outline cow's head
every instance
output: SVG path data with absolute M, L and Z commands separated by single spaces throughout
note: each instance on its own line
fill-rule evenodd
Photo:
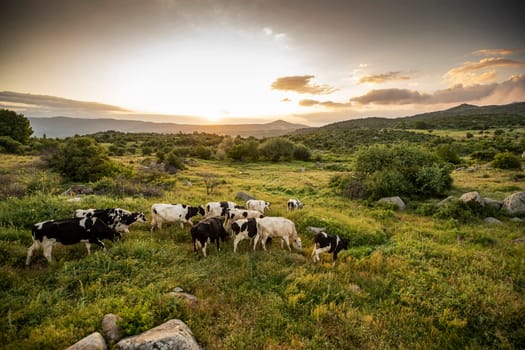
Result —
M 198 208 L 198 213 L 202 216 L 206 215 L 205 214 L 205 210 L 203 206 L 201 205 L 200 205 L 196 208 Z
M 349 240 L 345 238 L 341 238 L 341 240 L 339 244 L 342 250 L 343 249 L 348 249 L 349 244 Z
M 301 237 L 297 237 L 293 239 L 292 242 L 293 247 L 297 250 L 300 251 L 302 250 L 302 242 L 300 238 Z

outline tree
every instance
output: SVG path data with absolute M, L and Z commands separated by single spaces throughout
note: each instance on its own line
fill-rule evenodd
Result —
M 494 168 L 505 169 L 521 169 L 521 162 L 519 157 L 515 155 L 510 152 L 502 152 L 504 153 L 499 153 L 494 156 L 494 159 L 491 164 Z
M 111 161 L 104 147 L 98 144 L 93 138 L 87 137 L 75 137 L 69 139 L 61 146 L 59 151 L 50 159 L 50 165 L 64 175 L 74 181 L 96 181 L 105 176 L 109 176 L 115 172 L 117 168 Z
M 23 144 L 27 144 L 31 135 L 33 132 L 29 121 L 23 114 L 19 114 L 13 111 L 5 109 L 0 109 L 0 136 L 6 136 L 10 137 L 14 140 L 19 142 Z
M 294 148 L 294 144 L 290 141 L 286 139 L 282 138 L 273 138 L 265 141 L 259 145 L 258 149 L 260 155 L 272 161 L 278 161 L 282 158 L 286 160 L 291 160 L 293 154 Z

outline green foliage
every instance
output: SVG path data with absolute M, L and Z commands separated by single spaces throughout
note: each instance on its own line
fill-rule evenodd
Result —
M 293 158 L 297 160 L 307 161 L 311 160 L 312 156 L 312 154 L 309 148 L 302 144 L 296 144 L 294 147 L 293 154 Z
M 239 142 L 232 145 L 227 152 L 228 157 L 234 160 L 243 161 L 257 161 L 259 158 L 258 142 L 254 140 L 249 140 L 244 142 Z
M 12 139 L 22 144 L 27 144 L 31 135 L 33 132 L 29 121 L 23 114 L 19 114 L 13 111 L 5 109 L 0 109 L 0 136 L 8 136 Z
M 23 144 L 15 140 L 10 136 L 0 136 L 0 153 L 4 153 L 21 154 L 23 153 Z
M 442 160 L 449 163 L 456 164 L 460 163 L 461 161 L 456 148 L 458 148 L 454 146 L 456 145 L 444 144 L 437 147 L 436 152 L 437 156 Z
M 494 156 L 494 159 L 491 164 L 494 168 L 503 169 L 521 169 L 521 162 L 519 157 L 515 155 L 510 152 L 505 152 L 503 153 L 499 153 Z
M 116 166 L 111 162 L 107 153 L 104 148 L 93 139 L 89 137 L 75 137 L 69 139 L 62 145 L 60 149 L 50 160 L 50 165 L 55 169 L 65 176 L 74 181 L 95 181 L 105 176 L 109 176 L 117 171 Z
M 174 151 L 172 151 L 165 157 L 164 162 L 165 170 L 169 173 L 175 173 L 181 170 L 185 169 L 185 167 L 183 161 L 178 157 Z
M 271 138 L 263 142 L 258 146 L 259 154 L 263 157 L 267 159 L 275 162 L 281 159 L 286 160 L 292 160 L 293 157 L 294 145 L 292 142 L 284 138 Z
M 388 147 L 384 145 L 372 146 L 360 149 L 357 153 L 354 167 L 358 178 L 363 181 L 363 185 L 370 199 L 377 199 L 381 197 L 394 195 L 403 196 L 421 196 L 425 197 L 443 194 L 452 186 L 452 179 L 450 175 L 451 169 L 439 162 L 436 156 L 418 147 L 405 144 L 400 144 Z

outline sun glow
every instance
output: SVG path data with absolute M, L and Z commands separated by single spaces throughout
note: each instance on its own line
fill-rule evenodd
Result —
M 144 48 L 131 59 L 120 65 L 116 71 L 114 95 L 116 103 L 138 111 L 171 114 L 199 116 L 211 121 L 217 121 L 231 117 L 258 117 L 291 113 L 291 104 L 282 102 L 282 93 L 271 89 L 271 83 L 277 77 L 298 69 L 284 47 L 277 41 L 265 33 L 242 33 L 227 31 L 204 35 L 198 40 L 178 40 L 166 45 L 166 41 Z

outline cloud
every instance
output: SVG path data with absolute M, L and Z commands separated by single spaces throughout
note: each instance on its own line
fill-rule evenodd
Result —
M 412 78 L 411 77 L 407 75 L 403 75 L 403 72 L 399 71 L 393 71 L 395 72 L 390 72 L 381 74 L 369 75 L 361 77 L 359 81 L 358 82 L 359 84 L 366 83 L 384 83 L 390 81 L 405 80 L 409 80 Z
M 272 89 L 276 90 L 293 91 L 302 94 L 315 94 L 313 95 L 329 94 L 334 92 L 338 89 L 336 89 L 327 85 L 319 85 L 311 83 L 311 80 L 316 76 L 310 75 L 305 75 L 303 76 L 295 76 L 281 77 L 274 81 L 271 85 Z
M 113 113 L 126 112 L 131 112 L 128 110 L 117 106 L 93 102 L 89 102 L 73 100 L 52 96 L 21 93 L 6 91 L 0 92 L 0 102 L 9 102 L 15 104 L 21 104 L 35 107 L 68 110 L 87 110 L 101 112 L 109 112 Z
M 525 67 L 525 62 L 518 61 L 500 57 L 491 57 L 482 59 L 478 62 L 466 62 L 461 66 L 450 70 L 444 75 L 455 75 L 479 70 L 487 68 L 504 67 L 509 67 L 513 68 L 520 67 Z
M 349 101 L 349 103 L 341 103 L 330 101 L 320 101 L 309 99 L 304 99 L 299 102 L 299 105 L 304 107 L 321 106 L 332 109 L 347 108 L 351 106 L 352 105 Z
M 375 89 L 370 91 L 364 95 L 352 98 L 350 101 L 363 105 L 379 105 L 434 104 L 455 103 L 473 101 L 499 101 L 499 103 L 507 103 L 525 100 L 525 75 L 512 76 L 509 80 L 502 83 L 480 84 L 469 86 L 458 84 L 446 89 L 438 90 L 430 94 L 408 89 Z
M 484 49 L 476 51 L 472 53 L 473 55 L 494 56 L 505 56 L 510 55 L 524 51 L 525 49 L 521 48 L 516 48 L 514 49 Z

